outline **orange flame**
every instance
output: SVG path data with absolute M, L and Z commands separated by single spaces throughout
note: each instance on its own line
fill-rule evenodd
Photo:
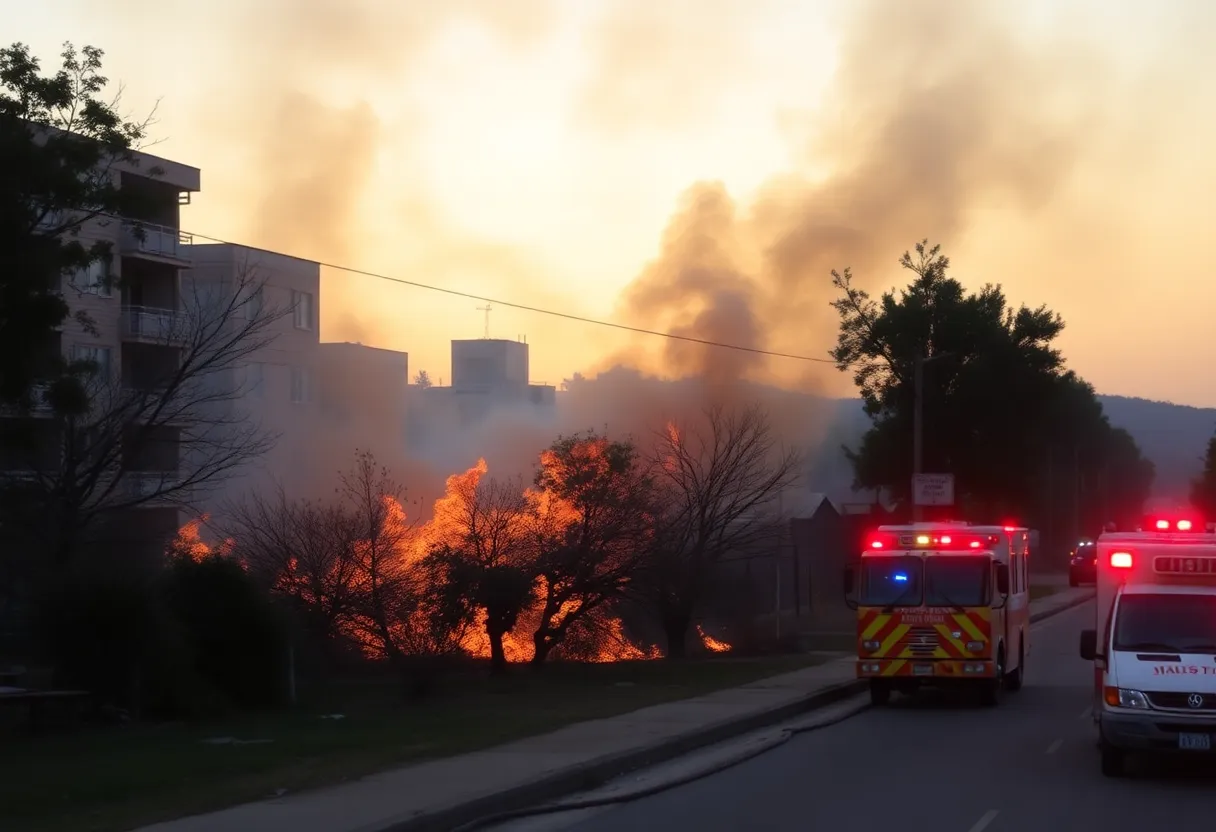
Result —
M 200 562 L 211 556 L 226 556 L 232 553 L 235 546 L 235 540 L 231 538 L 222 541 L 214 547 L 202 540 L 202 526 L 209 521 L 210 515 L 205 513 L 187 522 L 178 530 L 177 534 L 169 546 L 169 551 L 176 555 L 186 557 L 196 562 Z
M 708 635 L 704 630 L 701 625 L 697 625 L 696 629 L 704 647 L 710 652 L 715 653 L 724 653 L 732 650 L 732 645 Z
M 372 554 L 380 559 L 376 569 L 391 579 L 409 580 L 436 545 L 457 545 L 468 537 L 470 508 L 489 466 L 483 458 L 466 471 L 448 476 L 444 495 L 435 501 L 429 522 L 419 525 L 412 523 L 401 503 L 390 495 L 383 498 L 385 511 L 378 525 L 380 540 L 357 540 L 351 548 L 366 572 Z M 658 659 L 662 654 L 657 646 L 640 646 L 625 634 L 623 621 L 598 607 L 578 621 L 556 652 L 566 658 L 595 662 Z M 430 610 L 423 608 L 414 610 L 377 630 L 371 622 L 343 625 L 343 633 L 370 656 L 383 656 L 384 627 L 397 647 L 407 653 L 424 642 Z M 526 489 L 520 507 L 506 524 L 508 534 L 527 534 L 549 523 L 548 530 L 558 530 L 580 520 L 575 505 L 546 490 Z M 539 627 L 543 608 L 539 602 L 521 613 L 515 628 L 504 637 L 504 649 L 509 662 L 531 661 L 535 651 L 532 635 Z M 234 551 L 235 541 L 229 538 L 213 548 L 203 541 L 201 531 L 208 518 L 207 514 L 183 524 L 169 549 L 197 560 Z M 488 658 L 491 650 L 485 630 L 485 613 L 481 610 L 467 630 L 457 635 L 459 647 L 473 657 Z M 316 600 L 315 592 L 296 559 L 290 560 L 278 585 L 305 601 Z M 577 461 L 593 470 L 608 464 L 608 441 L 596 438 L 582 442 L 574 449 Z M 578 601 L 565 601 L 554 619 L 560 622 L 576 611 Z M 724 652 L 731 647 L 701 633 L 702 640 L 712 652 Z M 560 475 L 564 462 L 549 451 L 541 459 Z M 546 588 L 541 578 L 537 589 Z

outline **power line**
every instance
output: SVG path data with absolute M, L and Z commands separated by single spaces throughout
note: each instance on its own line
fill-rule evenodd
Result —
M 485 302 L 489 305 L 497 305 L 592 325 L 719 348 L 779 358 L 818 363 L 835 364 L 835 360 L 762 349 L 627 325 L 485 296 L 327 262 L 311 260 L 328 269 L 363 276 L 458 297 Z M 182 230 L 181 234 L 211 242 L 249 248 L 255 248 L 204 234 Z

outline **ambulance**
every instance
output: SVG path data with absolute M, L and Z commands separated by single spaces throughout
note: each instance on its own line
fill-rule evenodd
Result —
M 1094 718 L 1098 731 L 1102 773 L 1110 778 L 1124 775 L 1129 752 L 1212 752 L 1216 725 L 1216 525 L 1206 524 L 1192 513 L 1150 517 L 1134 532 L 1106 531 L 1097 540 L 1097 583 L 1095 628 L 1081 631 L 1080 655 L 1094 666 Z
M 964 686 L 979 692 L 988 705 L 996 705 L 1002 692 L 1021 689 L 1030 646 L 1028 566 L 1030 531 L 1020 526 L 974 526 L 960 521 L 880 526 L 864 538 L 864 549 L 844 575 L 845 601 L 857 614 L 857 678 L 868 679 L 871 703 L 885 706 L 893 692 L 910 693 L 924 686 Z

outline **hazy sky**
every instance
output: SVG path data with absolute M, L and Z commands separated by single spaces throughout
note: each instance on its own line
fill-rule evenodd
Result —
M 1013 302 L 1052 306 L 1068 321 L 1062 345 L 1073 366 L 1101 391 L 1215 406 L 1216 247 L 1206 240 L 1216 179 L 1216 53 L 1209 49 L 1216 5 L 1202 0 L 1040 0 L 1018 3 L 977 0 L 694 0 L 39 0 L 0 0 L 5 40 L 24 40 L 51 65 L 63 40 L 105 48 L 108 76 L 125 84 L 124 105 L 139 114 L 161 99 L 154 152 L 203 169 L 203 189 L 183 218 L 189 230 L 305 257 L 559 310 L 822 357 L 834 341 L 828 271 L 848 265 L 872 291 L 905 282 L 895 260 L 922 236 L 941 242 L 966 285 L 1000 282 Z M 447 339 L 482 335 L 479 303 L 329 271 L 322 301 L 323 336 L 409 351 L 411 369 L 449 377 Z M 785 361 L 750 363 L 718 351 L 705 355 L 506 308 L 491 313 L 492 335 L 529 338 L 533 380 L 551 383 L 624 354 L 649 367 L 715 367 L 845 394 L 850 380 L 828 367 Z

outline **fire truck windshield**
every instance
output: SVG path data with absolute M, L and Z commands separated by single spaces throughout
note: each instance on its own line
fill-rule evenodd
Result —
M 945 607 L 984 606 L 990 598 L 990 559 L 973 556 L 935 556 L 923 559 L 916 556 L 866 556 L 863 562 L 861 591 L 858 601 L 861 605 L 888 607 L 911 607 L 923 605 Z
M 1149 594 L 1123 595 L 1119 604 L 1114 630 L 1114 649 L 1118 651 L 1154 651 L 1216 653 L 1216 596 L 1203 595 Z
M 935 556 L 925 560 L 925 605 L 930 606 L 985 606 L 989 598 L 991 563 L 988 559 L 971 556 Z
M 863 559 L 861 587 L 858 603 L 869 606 L 919 606 L 922 598 L 922 559 L 916 556 L 868 556 Z

